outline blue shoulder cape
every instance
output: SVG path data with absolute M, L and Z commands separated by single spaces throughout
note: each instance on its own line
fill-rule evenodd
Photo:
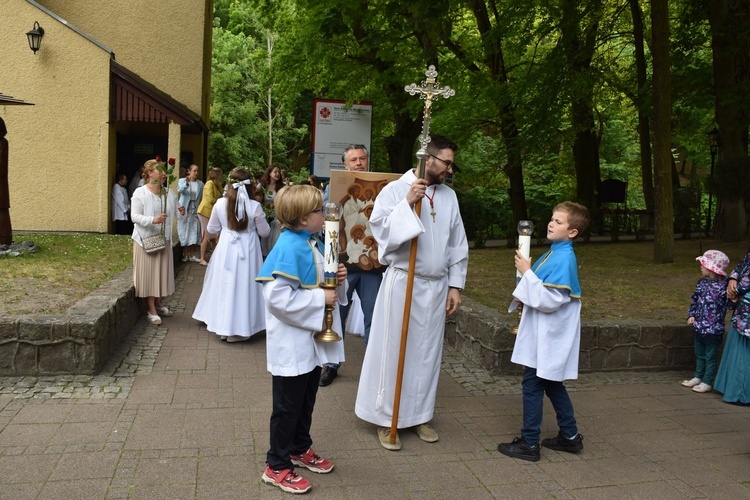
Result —
M 262 266 L 256 278 L 258 282 L 272 281 L 279 275 L 299 282 L 303 288 L 317 288 L 319 284 L 317 269 L 313 252 L 307 241 L 312 238 L 311 233 L 306 230 L 295 231 L 288 229 L 284 229 Z M 316 237 L 316 245 L 320 251 L 320 242 Z
M 568 241 L 554 242 L 548 252 L 542 255 L 536 263 L 532 266 L 532 270 L 543 283 L 547 287 L 568 289 L 572 298 L 581 298 L 581 290 L 578 277 L 577 259 L 573 250 L 573 242 L 569 240 Z

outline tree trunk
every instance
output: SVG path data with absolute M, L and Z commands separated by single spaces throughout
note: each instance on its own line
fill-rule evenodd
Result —
M 653 118 L 654 128 L 653 139 L 655 194 L 655 212 L 654 263 L 668 263 L 674 261 L 674 219 L 671 146 L 671 109 L 669 25 L 667 0 L 651 0 L 653 72 Z
M 515 221 L 523 220 L 528 218 L 523 177 L 522 158 L 518 137 L 519 133 L 513 105 L 510 95 L 509 83 L 502 46 L 502 38 L 493 28 L 485 0 L 470 0 L 470 5 L 475 17 L 478 31 L 482 39 L 483 60 L 488 69 L 491 81 L 500 89 L 501 100 L 498 104 L 499 110 L 500 131 L 508 162 L 501 168 L 508 178 L 510 186 L 509 192 L 512 216 L 509 234 L 515 234 Z M 462 50 L 454 40 L 444 39 L 444 43 L 465 65 L 470 72 L 477 72 L 481 71 L 470 59 L 466 58 Z
M 596 36 L 602 11 L 602 4 L 600 0 L 585 1 L 584 12 L 579 12 L 578 0 L 562 0 L 561 41 L 571 82 L 571 118 L 575 136 L 573 148 L 577 184 L 576 193 L 578 201 L 587 206 L 593 215 L 597 208 L 596 194 L 600 180 L 599 144 L 597 139 L 593 109 L 593 89 L 594 81 L 590 69 L 596 42 Z
M 709 0 L 708 5 L 709 19 L 712 36 L 713 62 L 716 103 L 716 119 L 720 133 L 718 168 L 724 163 L 741 164 L 738 160 L 748 158 L 748 124 L 750 120 L 750 96 L 747 88 L 750 83 L 750 44 L 746 35 L 750 30 L 750 6 L 746 0 Z M 717 210 L 715 220 L 715 238 L 727 241 L 740 241 L 748 237 L 747 195 L 745 200 L 734 200 L 724 199 L 719 195 L 717 199 Z M 738 36 L 739 32 L 746 36 Z
M 388 103 L 393 114 L 393 120 L 395 128 L 393 134 L 383 139 L 388 155 L 390 171 L 394 173 L 405 173 L 416 165 L 415 146 L 422 129 L 423 114 L 421 113 L 415 118 L 409 115 L 408 99 L 415 99 L 405 92 L 403 82 L 390 82 L 384 86 L 385 94 L 389 96 Z M 437 52 L 437 48 L 433 43 L 428 25 L 421 24 L 409 34 L 414 37 L 421 48 L 425 64 L 423 71 L 431 64 L 439 69 Z M 379 53 L 380 49 L 370 47 L 362 55 L 379 75 L 391 72 L 392 68 L 392 62 L 383 59 Z M 352 20 L 351 30 L 356 40 L 363 41 L 371 35 L 363 23 L 363 19 L 359 17 Z M 411 15 L 408 11 L 401 14 L 407 17 Z
M 388 153 L 389 163 L 391 172 L 398 173 L 404 173 L 415 166 L 416 160 L 414 153 L 415 144 L 421 131 L 421 120 L 418 121 L 409 116 L 405 103 L 400 112 L 395 113 L 394 120 L 395 127 L 394 134 L 384 138 L 385 147 Z
M 633 22 L 636 72 L 637 80 L 637 99 L 636 104 L 638 112 L 638 131 L 641 163 L 642 187 L 647 211 L 653 213 L 654 207 L 654 194 L 651 155 L 651 147 L 649 117 L 649 107 L 648 102 L 649 92 L 647 80 L 647 62 L 645 57 L 643 15 L 638 0 L 629 0 Z

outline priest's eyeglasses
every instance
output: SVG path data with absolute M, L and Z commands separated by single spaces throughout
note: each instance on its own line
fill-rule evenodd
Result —
M 453 161 L 445 160 L 437 156 L 430 153 L 428 153 L 430 156 L 442 162 L 448 169 L 452 170 L 454 169 L 456 165 Z

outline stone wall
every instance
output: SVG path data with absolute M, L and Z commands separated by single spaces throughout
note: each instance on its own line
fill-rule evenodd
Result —
M 674 322 L 650 322 L 646 324 L 630 321 L 599 320 L 584 323 L 582 327 L 579 368 L 580 372 L 593 371 L 642 369 L 693 369 L 695 361 L 693 346 L 692 327 Z M 505 314 L 464 297 L 461 309 L 446 325 L 446 341 L 469 359 L 494 374 L 520 373 L 523 368 L 510 362 L 515 339 L 512 329 L 516 324 L 515 315 Z
M 75 374 L 93 375 L 99 371 L 115 348 L 139 318 L 144 308 L 143 301 L 135 298 L 131 268 L 129 268 L 72 306 L 65 314 L 51 315 L 0 316 L 0 376 Z

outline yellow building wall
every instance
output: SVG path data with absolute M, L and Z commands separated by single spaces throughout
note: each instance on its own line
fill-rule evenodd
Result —
M 201 116 L 206 124 L 209 120 L 211 48 L 210 42 L 213 11 L 213 0 L 129 0 L 125 1 L 81 0 L 36 0 L 41 4 L 108 47 L 114 52 L 116 61 L 157 87 Z
M 114 175 L 110 167 L 114 162 L 114 147 L 109 147 L 113 138 L 109 122 L 110 54 L 26 1 L 10 0 L 12 6 L 3 10 L 0 20 L 0 46 L 2 50 L 2 69 L 0 73 L 0 92 L 36 104 L 32 106 L 0 106 L 0 114 L 8 128 L 9 158 L 10 215 L 14 230 L 34 230 L 107 232 L 109 227 L 110 190 Z M 45 30 L 40 50 L 35 56 L 29 48 L 25 33 L 31 29 L 36 20 Z

